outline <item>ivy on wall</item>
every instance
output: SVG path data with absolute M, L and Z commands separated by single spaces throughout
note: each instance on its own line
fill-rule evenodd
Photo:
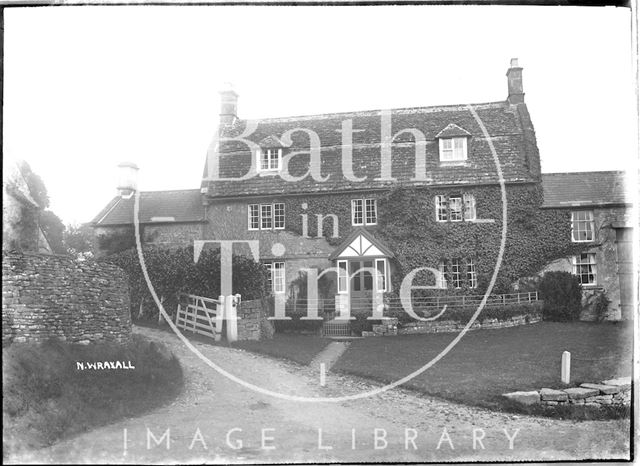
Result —
M 313 195 L 286 199 L 286 230 L 303 235 L 303 213 L 307 216 L 307 235 L 315 238 L 317 234 L 317 214 L 335 214 L 339 220 L 339 237 L 333 238 L 333 220 L 328 218 L 324 221 L 322 235 L 331 245 L 337 246 L 352 232 L 351 217 L 351 200 L 358 198 L 376 198 L 378 206 L 378 225 L 367 228 L 394 252 L 393 289 L 397 291 L 404 276 L 413 269 L 421 267 L 437 268 L 440 261 L 449 261 L 454 258 L 474 261 L 479 286 L 469 290 L 465 268 L 461 270 L 463 280 L 461 288 L 432 292 L 438 294 L 481 294 L 487 289 L 497 260 L 500 247 L 503 211 L 500 186 L 470 186 L 465 188 L 413 187 L 396 187 L 386 192 Z M 507 235 L 502 263 L 493 291 L 498 294 L 508 292 L 512 284 L 520 278 L 533 275 L 553 260 L 586 251 L 586 245 L 571 242 L 571 220 L 569 211 L 542 209 L 542 187 L 538 184 L 506 185 L 507 201 Z M 475 197 L 477 218 L 490 220 L 492 223 L 460 222 L 437 222 L 435 216 L 435 195 L 471 194 Z M 419 283 L 419 275 L 414 284 L 433 284 L 435 282 Z

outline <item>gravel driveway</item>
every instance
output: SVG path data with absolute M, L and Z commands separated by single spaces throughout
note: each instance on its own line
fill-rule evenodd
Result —
M 397 389 L 372 397 L 337 403 L 305 403 L 283 400 L 254 392 L 224 377 L 208 367 L 171 334 L 157 330 L 135 327 L 136 332 L 163 342 L 179 357 L 185 373 L 185 390 L 173 403 L 141 417 L 126 419 L 64 441 L 26 457 L 10 458 L 10 462 L 83 463 L 107 462 L 133 463 L 321 462 L 428 461 L 463 461 L 560 460 L 606 458 L 629 459 L 629 420 L 578 422 L 529 417 L 488 411 L 421 396 L 409 391 Z M 205 355 L 225 369 L 257 385 L 277 392 L 306 396 L 335 396 L 359 392 L 376 387 L 373 382 L 327 373 L 325 386 L 320 385 L 317 368 L 306 368 L 239 350 L 212 346 L 195 342 L 195 346 Z

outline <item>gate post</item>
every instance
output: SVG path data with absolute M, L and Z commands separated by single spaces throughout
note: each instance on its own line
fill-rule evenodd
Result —
M 226 324 L 226 334 L 228 342 L 232 342 L 237 341 L 237 305 L 239 301 L 234 295 L 230 295 L 225 297 L 224 306 L 224 317 Z

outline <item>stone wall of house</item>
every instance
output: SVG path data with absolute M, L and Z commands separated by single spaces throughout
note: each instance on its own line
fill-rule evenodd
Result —
M 200 223 L 165 223 L 163 224 L 148 224 L 144 225 L 144 233 L 145 243 L 157 245 L 165 247 L 174 248 L 193 246 L 193 241 L 203 239 L 204 226 Z
M 307 238 L 286 230 L 275 230 L 253 231 L 248 230 L 247 222 L 248 215 L 247 210 L 250 203 L 259 201 L 227 201 L 223 203 L 212 203 L 207 208 L 207 218 L 211 219 L 207 226 L 202 239 L 235 240 L 259 240 L 259 260 L 272 261 L 286 261 L 285 272 L 285 280 L 288 288 L 289 284 L 297 278 L 300 270 L 309 267 L 324 269 L 331 267 L 331 262 L 327 259 L 335 247 L 330 245 L 325 238 Z M 239 244 L 234 247 L 234 254 L 243 254 L 251 258 L 251 252 L 248 245 Z M 269 203 L 276 202 L 276 198 L 261 198 L 259 203 Z
M 12 342 L 39 342 L 53 337 L 70 342 L 84 344 L 103 341 L 124 343 L 131 339 L 131 323 L 128 286 L 125 271 L 112 265 L 90 261 L 79 261 L 65 256 L 4 252 L 2 260 L 2 313 L 3 345 Z
M 611 302 L 606 320 L 620 320 L 621 316 L 620 283 L 618 273 L 618 264 L 616 232 L 611 224 L 628 220 L 629 210 L 623 207 L 612 207 L 593 209 L 596 234 L 596 240 L 593 247 L 587 251 L 596 255 L 596 284 L 583 286 L 583 292 L 581 320 L 592 321 L 597 319 L 594 305 L 595 297 L 604 292 Z M 551 271 L 560 271 L 573 272 L 572 257 L 567 257 L 555 261 L 547 265 L 542 272 Z
M 238 322 L 237 320 L 238 341 L 247 340 L 253 340 L 272 339 L 275 332 L 272 322 L 267 319 L 267 307 L 262 300 L 253 300 L 249 301 L 242 301 L 238 307 L 237 312 Z

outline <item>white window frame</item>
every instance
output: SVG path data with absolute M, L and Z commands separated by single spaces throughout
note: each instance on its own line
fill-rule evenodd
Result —
M 571 212 L 571 238 L 572 242 L 593 242 L 595 239 L 595 224 L 593 211 L 589 210 L 579 210 Z M 587 233 L 587 239 L 580 239 L 581 233 Z M 586 214 L 586 219 L 579 218 L 582 214 Z M 588 228 L 579 228 L 584 225 Z M 578 236 L 576 240 L 576 232 Z
M 472 221 L 476 219 L 476 206 L 475 195 L 468 193 L 463 193 L 463 217 L 464 221 Z
M 286 287 L 286 275 L 285 262 L 270 262 L 264 264 L 269 272 L 268 282 L 270 286 L 272 294 L 281 294 L 285 293 Z
M 595 253 L 585 253 L 572 257 L 573 274 L 577 276 L 579 280 L 582 285 L 587 287 L 592 286 L 597 286 L 597 259 Z M 583 282 L 582 278 L 585 274 L 588 278 L 591 275 L 594 279 L 590 282 Z M 590 271 L 583 273 L 579 268 L 584 267 L 590 268 Z
M 449 195 L 435 195 L 435 214 L 437 222 L 451 222 L 476 221 L 476 208 L 475 195 L 468 193 L 463 193 L 462 195 L 458 194 Z M 454 203 L 460 208 L 454 210 Z
M 449 263 L 451 280 L 452 286 L 454 289 L 458 289 L 462 288 L 462 260 L 458 258 L 452 258 Z M 455 285 L 457 281 L 457 286 Z
M 375 265 L 375 284 L 377 292 L 387 292 L 389 287 L 389 276 L 388 265 L 387 260 L 383 258 L 375 259 L 374 267 Z M 382 275 L 380 272 L 378 266 L 380 262 L 382 265 Z M 382 287 L 380 285 L 382 280 Z
M 269 230 L 273 229 L 273 204 L 260 204 L 260 230 Z
M 478 287 L 477 273 L 476 269 L 475 264 L 472 259 L 468 259 L 466 264 L 467 272 L 467 281 L 470 289 L 474 289 Z
M 286 217 L 285 212 L 285 203 L 273 203 L 271 204 L 249 204 L 247 208 L 248 216 L 248 230 L 252 231 L 265 230 L 281 230 L 285 229 L 285 221 Z M 258 214 L 257 219 L 258 227 L 256 228 L 252 226 L 252 219 L 257 218 L 252 215 L 252 210 L 256 207 Z M 270 220 L 270 227 L 263 227 L 263 221 L 268 219 Z M 263 215 L 263 209 L 266 210 L 268 208 L 270 215 L 266 216 Z M 276 214 L 276 210 L 281 213 Z
M 257 173 L 270 172 L 276 172 L 281 170 L 282 164 L 282 149 L 270 148 L 272 149 L 260 149 L 256 151 L 257 167 Z M 263 168 L 262 164 L 264 156 L 266 156 L 267 167 Z
M 437 286 L 440 288 L 444 289 L 448 288 L 446 273 L 446 265 L 444 260 L 440 260 L 438 264 L 438 269 L 440 273 L 440 277 L 439 275 L 438 280 Z
M 349 265 L 347 260 L 338 260 L 337 263 L 337 269 L 338 267 L 337 276 L 338 277 L 337 282 L 338 294 L 349 294 Z M 344 268 L 341 267 L 343 264 Z
M 447 222 L 449 218 L 449 211 L 448 202 L 446 196 L 442 195 L 436 195 L 435 198 L 435 205 L 436 221 L 441 222 Z
M 351 212 L 352 226 L 366 226 L 377 225 L 377 199 L 373 198 L 369 198 L 365 199 L 351 199 Z M 373 221 L 369 221 L 367 206 L 371 205 L 373 202 L 373 213 L 375 217 Z M 361 221 L 357 221 L 356 214 L 359 209 L 359 211 Z
M 247 209 L 248 217 L 248 230 L 252 231 L 256 231 L 260 230 L 260 204 L 249 204 Z M 257 227 L 253 227 L 253 219 L 255 219 L 257 223 Z M 255 207 L 255 216 L 252 214 Z
M 448 198 L 449 217 L 449 221 L 454 222 L 462 222 L 464 218 L 463 213 L 463 197 L 456 194 Z M 454 204 L 455 204 L 457 208 L 454 208 Z
M 455 162 L 467 160 L 467 137 L 455 137 L 451 138 L 439 138 L 439 158 L 441 162 Z M 461 147 L 456 148 L 456 143 L 461 141 Z M 448 143 L 452 147 L 447 148 Z
M 285 203 L 274 203 L 272 208 L 273 222 L 273 228 L 276 230 L 280 230 L 285 229 Z

